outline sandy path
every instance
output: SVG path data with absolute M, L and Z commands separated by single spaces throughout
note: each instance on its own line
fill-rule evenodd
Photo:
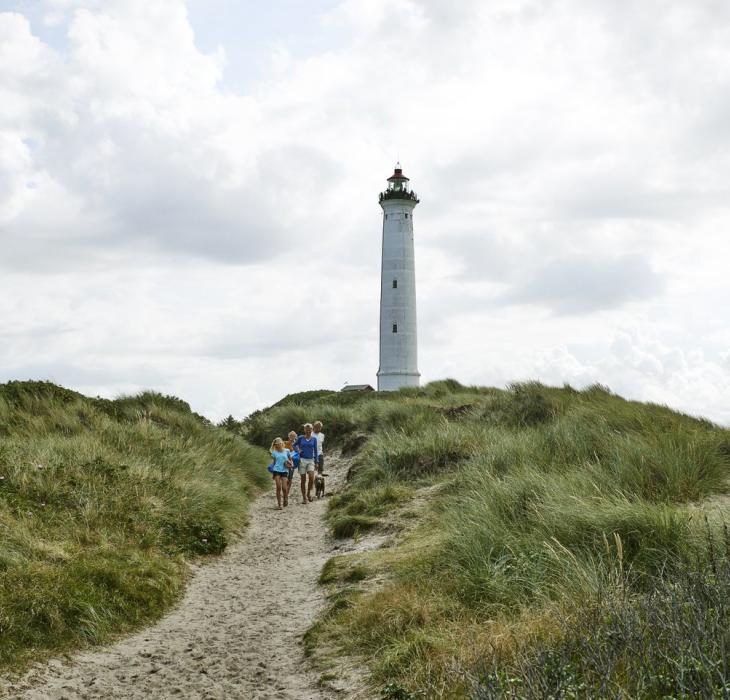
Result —
M 55 661 L 32 670 L 16 683 L 0 682 L 0 697 L 34 700 L 189 698 L 287 698 L 300 700 L 333 698 L 333 692 L 317 687 L 318 674 L 304 658 L 300 639 L 325 604 L 323 591 L 317 586 L 318 574 L 334 548 L 322 521 L 327 499 L 302 505 L 296 475 L 290 506 L 282 511 L 276 510 L 273 493 L 269 491 L 252 504 L 250 525 L 244 536 L 217 561 L 197 569 L 180 604 L 158 624 L 102 650 L 79 654 L 67 661 Z M 339 488 L 345 479 L 346 464 L 332 458 L 327 464 L 328 492 Z

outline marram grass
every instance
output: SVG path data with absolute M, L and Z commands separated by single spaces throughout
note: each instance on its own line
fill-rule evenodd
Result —
M 401 531 L 385 549 L 341 558 L 324 569 L 322 579 L 331 587 L 333 605 L 307 635 L 308 650 L 332 647 L 368 658 L 373 686 L 383 698 L 588 698 L 721 697 L 730 691 L 727 589 L 730 549 L 723 527 L 730 485 L 730 432 L 703 419 L 686 416 L 662 406 L 626 401 L 598 384 L 583 391 L 531 383 L 515 385 L 504 391 L 467 387 L 449 380 L 389 394 L 351 396 L 343 407 L 335 394 L 321 394 L 260 413 L 248 429 L 287 423 L 297 416 L 329 415 L 324 431 L 356 455 L 348 489 L 330 500 L 329 521 L 336 536 L 366 536 L 368 530 Z M 719 510 L 706 522 L 698 505 L 710 496 Z M 655 664 L 641 662 L 642 644 Z M 622 652 L 621 634 L 634 641 Z M 662 633 L 651 636 L 654 625 L 662 625 Z
M 232 531 L 246 523 L 247 504 L 265 481 L 265 453 L 193 414 L 183 401 L 150 393 L 110 401 L 88 398 L 48 383 L 14 382 L 0 386 L 0 585 L 0 669 L 14 669 L 37 657 L 107 640 L 114 635 L 148 623 L 161 615 L 181 594 L 188 558 L 216 554 L 224 550 Z

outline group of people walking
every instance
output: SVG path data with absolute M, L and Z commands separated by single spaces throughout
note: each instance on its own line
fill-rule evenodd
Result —
M 294 430 L 290 432 L 286 441 L 279 437 L 274 439 L 271 446 L 272 463 L 267 467 L 273 476 L 276 486 L 277 509 L 282 509 L 288 505 L 290 491 L 295 472 L 299 472 L 302 499 L 302 503 L 306 504 L 313 500 L 312 494 L 316 470 L 322 471 L 324 467 L 323 445 L 324 437 L 321 421 L 316 421 L 312 424 L 308 423 L 303 426 L 304 434 L 299 436 Z

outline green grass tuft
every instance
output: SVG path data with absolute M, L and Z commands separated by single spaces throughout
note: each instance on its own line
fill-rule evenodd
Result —
M 332 534 L 337 538 L 348 538 L 356 536 L 373 529 L 377 527 L 380 523 L 378 519 L 370 516 L 362 515 L 342 515 L 334 518 L 332 522 Z

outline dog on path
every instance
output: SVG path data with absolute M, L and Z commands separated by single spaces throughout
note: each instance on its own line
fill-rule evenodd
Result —
M 318 498 L 322 498 L 325 494 L 325 477 L 329 475 L 325 473 L 324 474 L 322 466 L 318 465 L 317 470 L 314 481 L 316 496 Z

